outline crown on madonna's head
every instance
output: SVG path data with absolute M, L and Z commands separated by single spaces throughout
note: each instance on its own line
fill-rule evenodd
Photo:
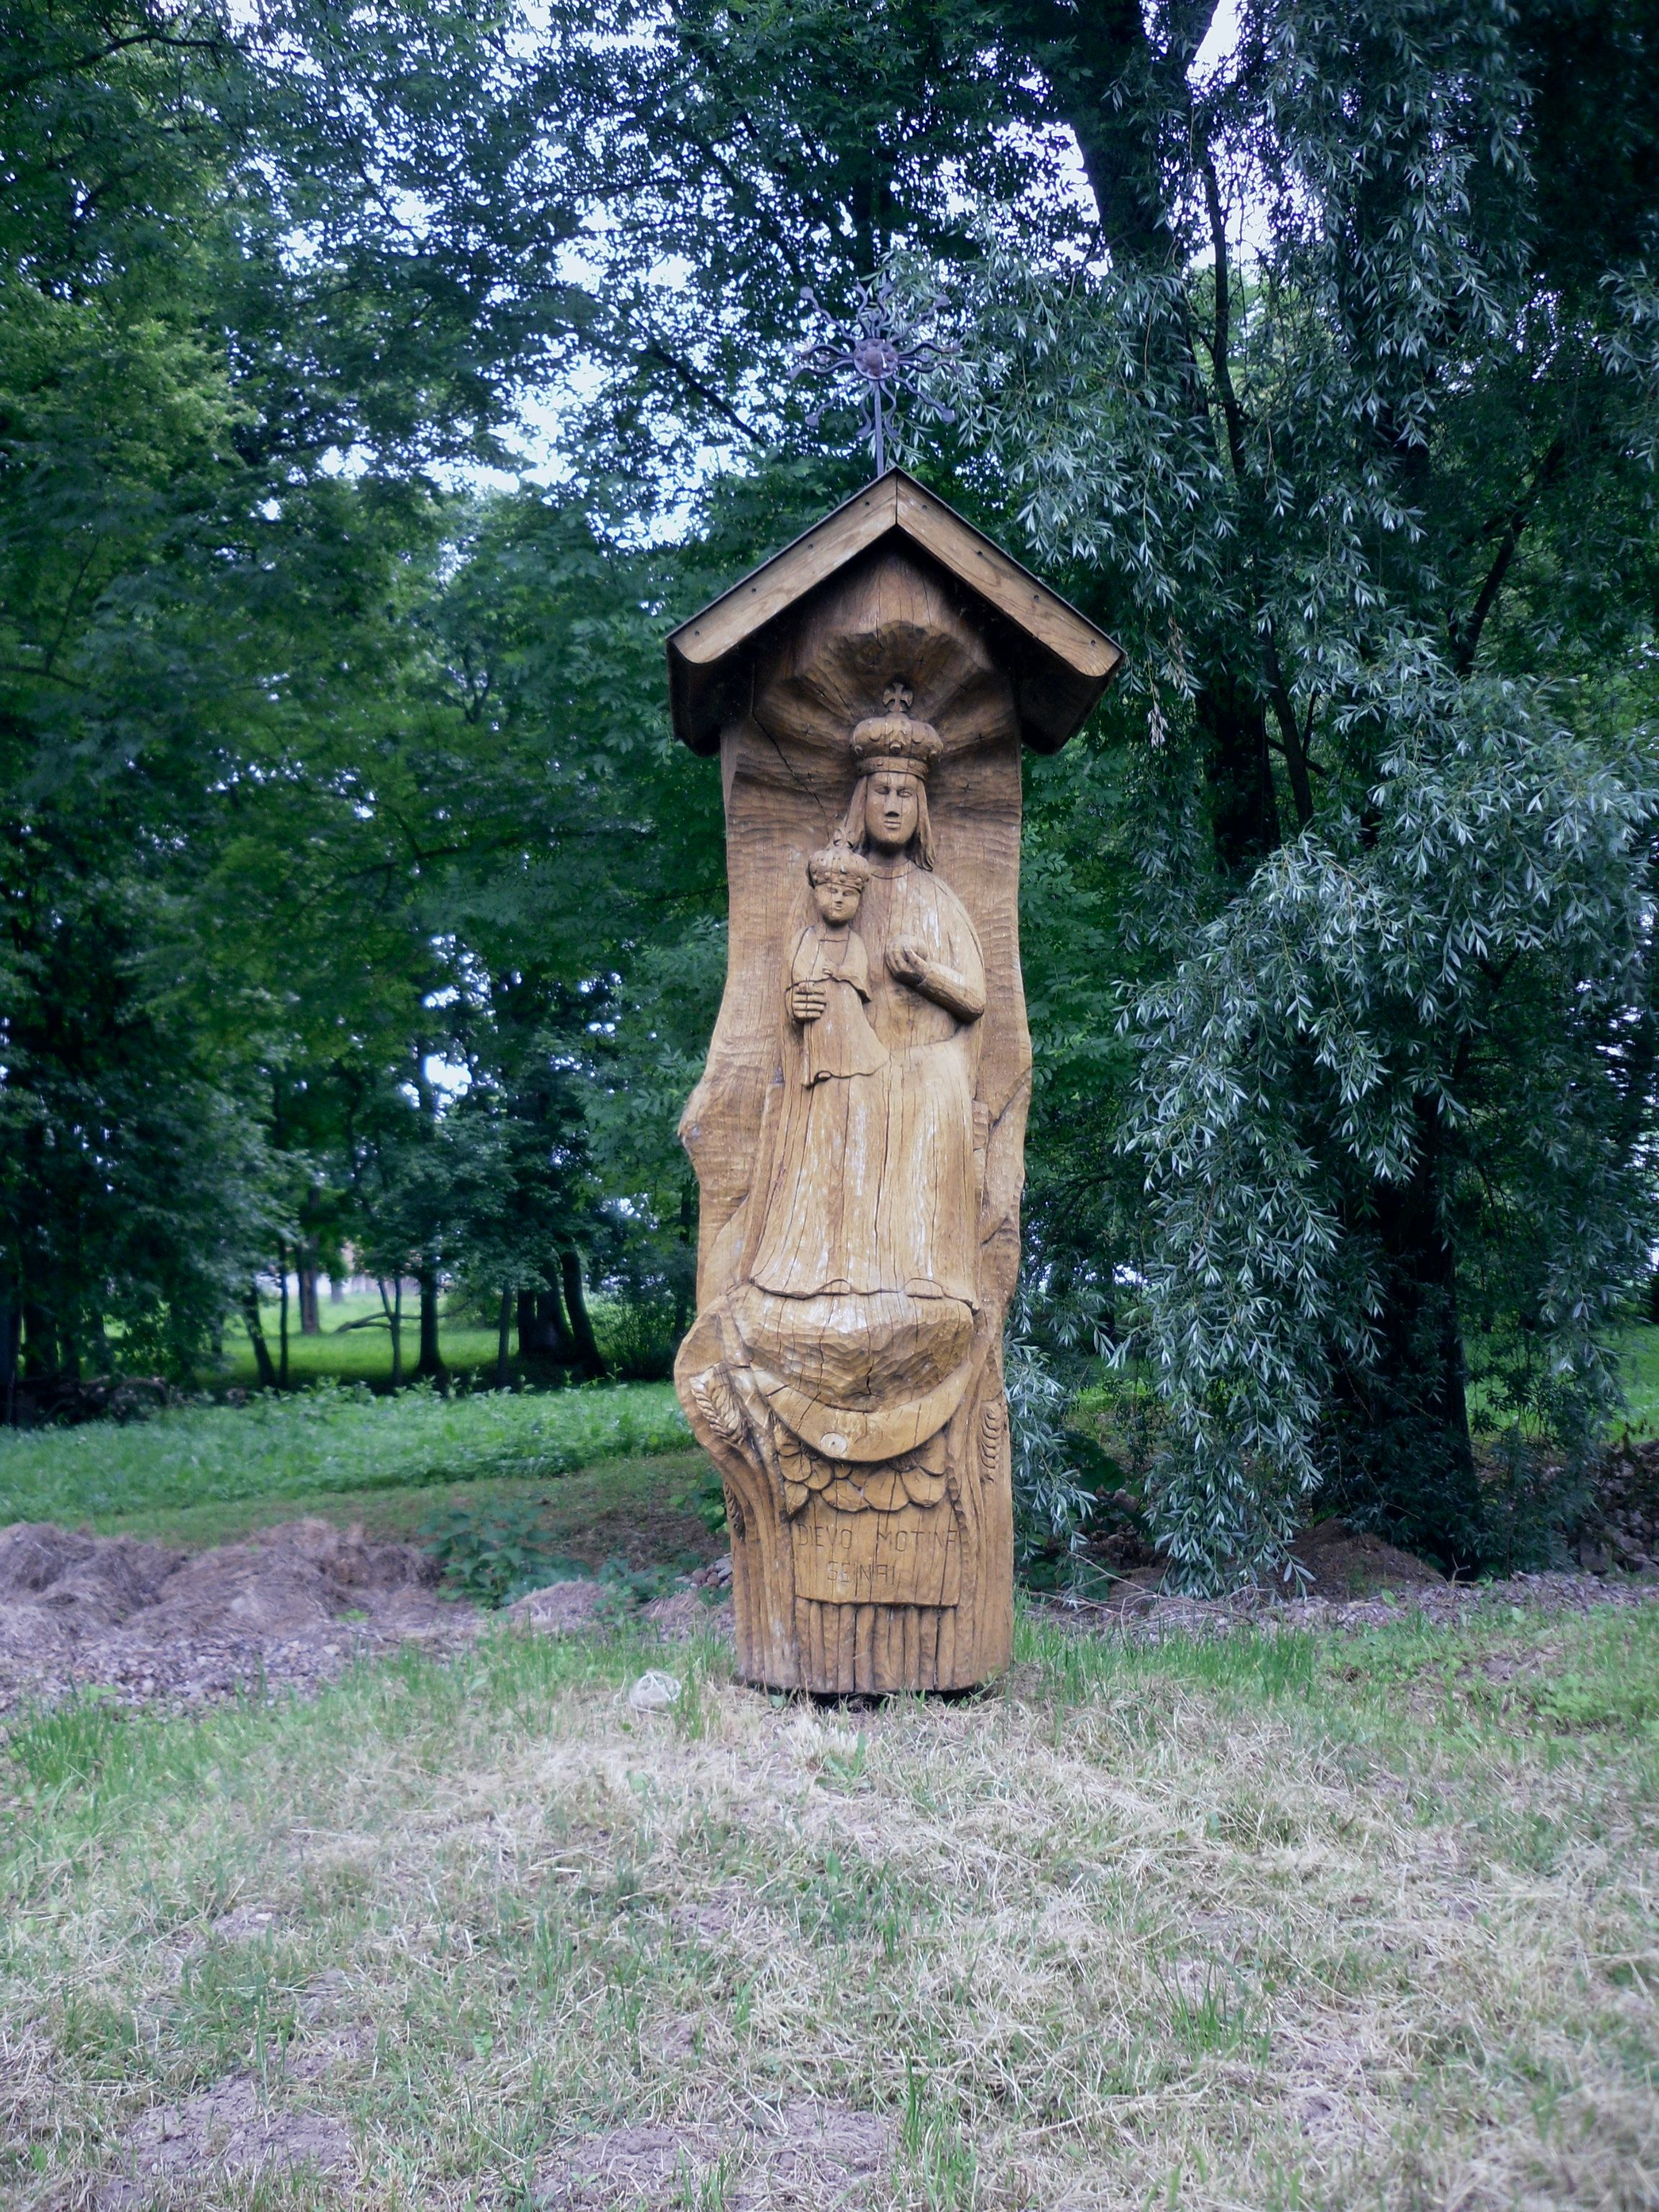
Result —
M 837 837 L 830 845 L 812 853 L 807 863 L 808 881 L 815 885 L 830 880 L 858 884 L 860 889 L 870 881 L 873 870 L 863 854 Z
M 943 752 L 943 741 L 932 724 L 911 719 L 909 710 L 914 695 L 909 685 L 896 680 L 887 684 L 883 697 L 887 712 L 861 720 L 853 730 L 850 746 L 860 775 L 886 770 L 910 774 L 923 781 Z

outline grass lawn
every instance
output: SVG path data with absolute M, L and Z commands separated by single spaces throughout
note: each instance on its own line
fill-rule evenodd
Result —
M 448 1668 L 410 1656 L 354 1675 L 313 1703 L 178 1720 L 75 1707 L 15 1730 L 0 1759 L 0 2193 L 19 2212 L 74 2204 L 432 2207 L 872 2205 L 934 2212 L 957 2208 L 1632 2208 L 1653 2204 L 1659 2157 L 1656 1789 L 1659 1783 L 1659 1607 L 1344 1638 L 1258 1637 L 1140 1650 L 1078 1639 L 1024 1615 L 1013 1676 L 983 1698 L 848 1713 L 789 1705 L 734 1685 L 718 1646 L 670 1651 L 686 1686 L 669 1713 L 634 1713 L 622 1693 L 663 1651 L 627 1639 L 553 1643 L 498 1629 Z
M 578 1478 L 562 1509 L 568 1518 L 605 1492 L 612 1501 L 684 1486 L 702 1465 L 669 1384 L 632 1384 L 534 1394 L 482 1393 L 446 1399 L 425 1389 L 378 1398 L 362 1389 L 319 1389 L 283 1397 L 259 1396 L 245 1407 L 191 1407 L 121 1426 L 103 1421 L 70 1429 L 0 1431 L 0 1524 L 34 1519 L 187 1543 L 222 1541 L 251 1527 L 317 1511 L 339 1520 L 360 1519 L 375 1533 L 404 1533 L 455 1483 L 476 1495 L 518 1492 L 558 1477 Z
M 1659 1436 L 1659 1327 L 1641 1323 L 1630 1325 L 1624 1332 L 1623 1378 L 1627 1398 L 1626 1422 L 1631 1437 L 1639 1439 Z

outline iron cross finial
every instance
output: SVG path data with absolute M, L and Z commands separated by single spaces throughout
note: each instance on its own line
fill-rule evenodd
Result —
M 920 332 L 896 306 L 891 283 L 854 285 L 857 331 L 846 342 L 832 337 L 805 345 L 797 352 L 795 374 L 854 375 L 858 380 L 861 437 L 871 444 L 877 477 L 885 471 L 887 437 L 901 391 L 913 394 L 921 408 L 942 423 L 954 421 L 953 411 L 930 398 L 921 388 L 918 374 L 948 356 L 949 349 Z M 801 305 L 830 319 L 811 289 L 801 294 Z M 937 313 L 947 304 L 943 298 L 934 300 L 925 313 Z M 823 408 L 807 418 L 811 428 L 818 427 Z

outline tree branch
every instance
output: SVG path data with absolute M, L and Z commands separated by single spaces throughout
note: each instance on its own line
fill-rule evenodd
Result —
M 1212 336 L 1205 341 L 1210 356 L 1226 428 L 1228 451 L 1237 485 L 1242 488 L 1243 474 L 1243 416 L 1231 375 L 1230 354 L 1231 307 L 1230 276 L 1224 217 L 1212 155 L 1206 145 L 1200 160 L 1214 258 L 1215 301 Z
M 1206 144 L 1200 157 L 1214 260 L 1214 309 L 1212 333 L 1206 339 L 1226 430 L 1226 443 L 1237 493 L 1245 490 L 1244 415 L 1231 375 L 1231 283 L 1224 213 L 1213 157 Z M 1280 749 L 1285 763 L 1299 829 L 1306 829 L 1313 821 L 1315 810 L 1304 732 L 1300 730 L 1283 672 L 1272 619 L 1264 611 L 1261 641 L 1262 665 L 1269 701 L 1280 732 Z
M 1284 676 L 1271 617 L 1267 617 L 1262 636 L 1262 662 L 1269 699 L 1278 725 L 1299 829 L 1305 830 L 1314 819 L 1315 807 L 1304 736 L 1298 727 L 1289 689 Z
M 643 356 L 666 368 L 722 418 L 757 445 L 765 443 L 763 434 L 748 422 L 745 417 L 711 386 L 696 375 L 689 365 L 654 338 L 647 343 Z
M 1567 445 L 1565 433 L 1556 436 L 1534 469 L 1529 485 L 1503 522 L 1498 546 L 1469 618 L 1461 624 L 1455 618 L 1449 625 L 1455 670 L 1459 676 L 1467 676 L 1472 669 L 1484 626 L 1496 603 L 1526 525 L 1544 490 L 1559 475 L 1566 457 Z
M 100 48 L 45 63 L 32 69 L 7 73 L 0 81 L 0 88 L 9 94 L 19 91 L 43 80 L 99 67 L 125 52 L 141 47 L 154 47 L 167 51 L 203 53 L 222 58 L 235 50 L 234 42 L 221 35 L 199 38 L 177 36 L 154 27 L 111 40 Z

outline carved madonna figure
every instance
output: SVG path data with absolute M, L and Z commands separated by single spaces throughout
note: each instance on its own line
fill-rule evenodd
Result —
M 977 1024 L 985 1009 L 984 967 L 977 935 L 964 907 L 934 870 L 925 776 L 943 750 L 936 730 L 908 716 L 908 687 L 889 685 L 890 712 L 857 725 L 849 747 L 858 775 L 842 831 L 845 851 L 861 859 L 866 882 L 854 937 L 872 1036 L 882 1054 L 842 1076 L 813 1079 L 814 1029 L 830 1017 L 823 984 L 792 980 L 780 1056 L 784 1073 L 754 1224 L 754 1248 L 732 1302 L 733 1318 L 775 1418 L 787 1434 L 829 1459 L 879 1463 L 915 1449 L 942 1428 L 965 1392 L 978 1298 L 974 1125 Z M 823 854 L 811 866 L 824 878 L 838 862 Z
M 1030 1054 L 1019 977 L 1017 925 L 1020 740 L 1060 742 L 1104 686 L 1116 648 L 895 471 L 670 641 L 678 721 L 693 744 L 717 726 L 726 786 L 732 932 L 726 990 L 708 1066 L 681 1123 L 702 1189 L 697 1319 L 676 1362 L 681 1401 L 724 1477 L 732 1533 L 739 1667 L 751 1680 L 830 1693 L 967 1686 L 1006 1664 L 1012 1621 L 1012 1520 L 1000 1332 L 1018 1261 L 1018 1214 Z M 1028 647 L 982 594 L 993 581 L 1024 623 L 1043 616 L 1049 642 Z M 746 605 L 817 541 L 800 593 L 775 589 L 763 617 Z M 866 534 L 825 567 L 849 516 Z M 724 684 L 698 696 L 701 668 L 724 671 Z M 1030 688 L 1032 671 L 1062 697 L 1044 700 Z

